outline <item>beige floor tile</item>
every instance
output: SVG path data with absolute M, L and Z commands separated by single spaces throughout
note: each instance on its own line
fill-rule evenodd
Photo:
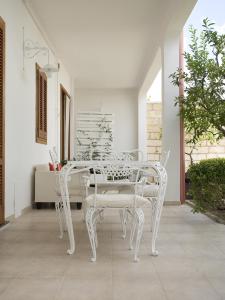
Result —
M 0 256 L 0 279 L 3 278 L 12 278 L 18 275 L 18 274 L 23 266 L 23 264 L 27 264 L 27 260 L 16 257 L 10 256 Z
M 56 221 L 54 222 L 45 222 L 41 221 L 35 222 L 16 222 L 18 221 L 14 222 L 7 227 L 7 230 L 12 231 L 27 231 L 36 232 L 40 231 L 49 232 L 53 232 L 50 234 L 57 234 L 58 232 L 58 225 Z
M 134 281 L 134 278 L 129 278 L 121 280 L 121 278 L 113 280 L 113 300 L 138 300 L 136 299 L 145 300 L 162 300 L 166 299 L 166 296 L 161 284 L 159 280 L 157 279 L 146 276 L 137 277 L 139 276 L 137 276 Z
M 17 241 L 20 242 L 24 242 L 29 241 L 33 243 L 39 243 L 52 242 L 56 242 L 60 241 L 59 236 L 59 231 L 54 232 L 44 231 L 35 231 L 35 234 L 33 231 L 29 231 L 15 232 L 11 231 L 10 233 L 16 233 L 17 235 Z
M 112 261 L 113 263 L 117 262 L 120 264 L 127 263 L 132 264 L 136 264 L 138 263 L 134 261 L 134 250 L 122 249 L 124 250 L 114 250 L 112 254 Z M 139 259 L 141 262 L 147 260 L 148 262 L 151 258 L 149 254 L 148 253 L 146 248 L 141 247 L 139 251 Z
M 167 297 L 170 300 L 180 300 L 178 299 L 187 300 L 197 300 L 201 299 L 208 300 L 222 300 L 221 297 L 211 285 L 207 280 L 201 277 L 197 278 L 192 278 L 190 277 L 189 279 L 185 278 L 185 279 L 181 276 L 177 282 L 174 280 L 169 278 L 165 279 L 162 280 L 162 283 L 165 289 Z
M 196 259 L 195 262 L 196 268 L 199 272 L 205 276 L 210 277 L 221 277 L 225 278 L 225 259 L 217 259 L 215 256 L 214 258 L 206 259 L 205 258 L 201 259 Z
M 214 242 L 214 246 L 217 248 L 225 255 L 225 241 L 223 241 L 223 237 L 218 237 L 218 239 Z
M 28 278 L 24 279 L 15 279 L 10 282 L 10 284 L 1 295 L 1 299 L 8 300 L 23 300 L 27 299 L 32 300 L 54 300 L 58 292 L 59 287 L 60 285 L 61 279 L 53 279 L 51 278 L 47 280 L 43 279 L 33 279 Z
M 70 277 L 66 276 L 64 279 L 61 289 L 58 295 L 57 300 L 93 300 L 98 300 L 102 299 L 107 300 L 112 300 L 112 280 L 107 278 L 105 279 L 101 277 L 99 279 L 97 274 L 96 272 L 96 277 L 94 278 L 82 278 L 80 279 L 76 277 Z
M 182 276 L 182 278 L 195 278 L 200 276 L 200 272 L 196 266 L 196 260 L 191 259 L 182 257 L 183 258 L 174 258 L 176 257 L 171 258 L 159 256 L 157 257 L 153 257 L 152 261 L 157 272 L 160 278 L 163 279 L 171 278 L 176 282 L 177 279 L 179 282 L 179 277 Z
M 37 247 L 34 243 L 27 241 L 23 241 L 25 242 L 2 242 L 0 245 L 0 256 L 10 255 L 16 257 L 24 257 L 31 256 L 36 252 L 37 248 Z
M 158 274 L 157 274 L 154 266 L 150 257 L 144 256 L 143 255 L 138 263 L 131 260 L 124 259 L 119 261 L 115 256 L 115 258 L 114 262 L 113 260 L 112 270 L 113 280 L 125 280 L 129 278 L 132 282 L 134 279 L 134 281 L 138 278 L 142 278 L 147 277 L 152 279 L 156 279 L 158 278 Z
M 27 258 L 27 263 L 22 265 L 20 268 L 19 272 L 17 273 L 17 277 L 24 278 L 42 278 L 59 277 L 64 275 L 66 270 L 67 270 L 69 265 L 72 258 L 66 254 L 64 255 L 66 256 L 53 256 L 43 257 L 43 256 L 31 258 Z
M 87 261 L 83 261 L 81 260 L 80 262 L 74 261 L 72 262 L 66 271 L 65 274 L 66 277 L 73 277 L 79 279 L 94 279 L 98 278 L 100 280 L 101 277 L 104 281 L 105 279 L 112 280 L 112 263 L 99 260 L 98 261 L 93 263 L 89 260 Z
M 0 299 L 4 299 L 2 297 L 2 295 L 10 284 L 13 279 L 7 278 L 0 278 Z
M 213 259 L 216 257 L 218 259 L 225 259 L 225 254 L 218 248 L 212 244 L 207 243 L 203 242 L 201 243 L 197 242 L 199 243 L 191 243 L 184 245 L 183 246 L 186 257 L 194 258 L 195 259 L 199 258 L 200 259 L 204 259 L 208 260 Z
M 225 226 L 214 222 L 202 214 L 193 214 L 188 206 L 164 207 L 157 245 L 160 254 L 157 258 L 150 256 L 151 243 L 150 220 L 150 209 L 145 210 L 146 221 L 139 255 L 140 259 L 139 263 L 133 263 L 134 252 L 129 250 L 129 225 L 126 240 L 121 239 L 122 230 L 118 211 L 106 211 L 103 223 L 98 225 L 98 235 L 99 245 L 97 249 L 97 263 L 90 262 L 91 249 L 82 211 L 72 211 L 76 241 L 76 251 L 74 255 L 70 256 L 65 253 L 68 246 L 68 238 L 66 233 L 62 240 L 58 239 L 59 230 L 54 210 L 34 210 L 12 222 L 7 228 L 0 232 L 0 299 L 6 300 L 23 299 L 56 299 L 61 300 L 78 299 L 127 300 L 138 299 L 143 300 L 184 299 L 225 299 Z
M 97 254 L 97 258 L 98 262 L 99 260 L 103 262 L 111 262 L 112 258 L 112 247 L 111 242 L 107 240 L 105 241 L 101 239 L 100 238 L 98 242 Z M 78 259 L 83 261 L 87 261 L 89 262 L 92 255 L 91 245 L 90 244 L 89 240 L 88 240 L 85 242 L 79 243 L 78 241 L 76 249 L 76 253 L 74 256 L 77 262 Z
M 181 244 L 163 241 L 163 239 L 161 239 L 156 243 L 157 247 L 156 247 L 159 253 L 159 256 L 165 258 L 169 259 L 174 258 L 185 258 L 186 256 L 184 249 Z M 151 252 L 151 243 L 150 241 L 147 243 L 144 244 L 146 245 L 149 255 Z M 157 257 L 154 258 L 157 259 Z
M 14 232 L 16 231 L 10 231 L 6 229 L 1 231 L 0 232 L 0 238 L 1 244 L 5 242 L 8 242 L 13 243 L 17 242 L 22 233 Z
M 206 276 L 207 280 L 209 281 L 211 285 L 218 294 L 219 294 L 221 298 L 222 299 L 220 300 L 225 299 L 225 287 L 224 289 L 225 276 L 218 276 L 218 275 L 215 277 L 210 277 Z
M 204 243 L 208 242 L 208 244 L 212 244 L 214 240 L 216 237 L 216 235 L 213 236 L 211 240 L 210 237 L 213 234 L 206 232 L 208 231 L 203 232 L 199 232 L 195 231 L 196 232 L 185 232 L 185 234 L 183 233 L 175 233 L 173 232 L 169 233 L 169 235 L 172 241 L 181 243 L 184 245 L 188 245 L 192 243 L 194 244 L 197 243 Z M 162 234 L 160 231 L 159 239 L 160 239 Z
M 41 256 L 45 257 L 49 255 L 50 256 L 63 256 L 67 255 L 67 250 L 69 245 L 67 241 L 65 244 L 65 240 L 55 239 L 55 241 L 49 241 L 37 243 L 35 250 L 35 257 Z

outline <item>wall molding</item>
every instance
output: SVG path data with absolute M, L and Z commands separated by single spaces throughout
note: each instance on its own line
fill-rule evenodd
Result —
M 21 210 L 21 215 L 16 218 L 15 215 L 16 214 L 9 215 L 11 216 L 6 217 L 6 221 L 11 222 L 13 222 L 17 219 L 26 214 L 32 210 L 32 207 L 30 206 L 28 206 L 24 208 Z

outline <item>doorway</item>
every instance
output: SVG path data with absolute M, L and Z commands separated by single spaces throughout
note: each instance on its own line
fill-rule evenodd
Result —
M 5 108 L 4 110 L 5 104 L 5 24 L 2 18 L 0 16 L 0 225 L 5 223 L 5 112 L 4 114 Z
M 71 120 L 70 115 L 70 102 L 71 98 L 69 94 L 63 86 L 61 83 L 60 88 L 60 159 L 61 161 L 66 160 L 70 160 L 70 124 Z

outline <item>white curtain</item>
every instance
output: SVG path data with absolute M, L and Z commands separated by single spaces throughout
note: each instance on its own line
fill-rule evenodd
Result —
M 70 123 L 71 125 L 70 118 L 70 103 L 71 101 L 69 97 L 67 95 L 65 101 L 65 106 L 64 123 L 64 159 L 67 160 L 68 160 L 70 155 L 69 151 L 70 133 Z

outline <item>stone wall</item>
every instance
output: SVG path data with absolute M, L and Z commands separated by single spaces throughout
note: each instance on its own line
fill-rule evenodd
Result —
M 162 144 L 161 140 L 162 130 L 161 131 L 162 125 L 162 103 L 148 103 L 147 106 L 147 152 L 149 161 L 159 160 L 160 158 Z M 195 163 L 203 159 L 222 157 L 225 157 L 225 137 L 217 144 L 212 144 L 208 141 L 204 141 L 198 149 L 193 151 L 192 157 Z M 187 169 L 190 163 L 190 157 L 187 155 L 185 155 L 185 164 Z M 189 148 L 186 144 L 185 148 L 185 152 L 189 152 Z
M 206 141 L 202 142 L 202 145 L 197 149 L 193 151 L 192 157 L 194 162 L 197 162 L 204 159 L 214 158 L 225 157 L 225 139 L 223 139 L 217 144 L 212 144 L 208 141 Z M 185 155 L 185 165 L 187 169 L 190 164 L 190 157 L 187 155 Z M 186 145 L 185 150 L 185 152 L 189 153 L 191 148 Z
M 162 143 L 161 139 L 162 131 L 162 108 L 161 103 L 148 103 L 147 106 L 147 150 L 148 160 L 152 161 L 161 159 L 160 158 Z

